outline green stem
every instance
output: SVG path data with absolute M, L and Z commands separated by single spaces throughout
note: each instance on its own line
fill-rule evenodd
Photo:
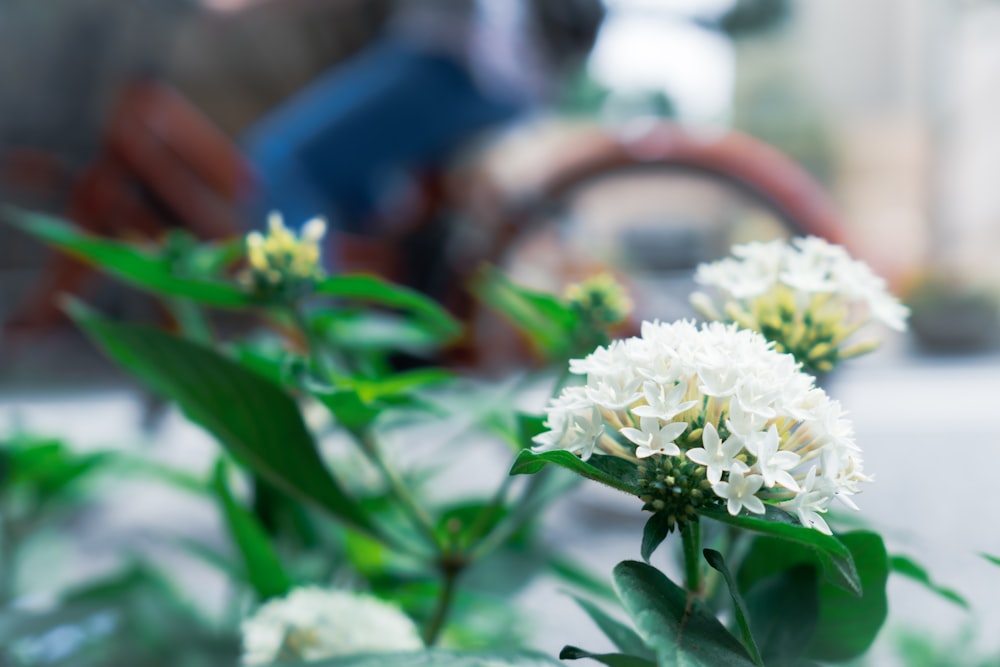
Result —
M 699 594 L 701 585 L 701 533 L 700 518 L 695 518 L 680 525 L 680 529 L 682 540 L 684 563 L 685 587 L 690 596 Z
M 310 359 L 316 371 L 322 373 L 324 381 L 329 381 L 341 375 L 337 365 L 331 361 L 331 357 L 337 358 L 335 351 L 330 348 L 324 340 L 316 336 L 305 315 L 300 304 L 296 303 L 288 306 L 288 311 L 296 327 L 306 340 Z
M 443 554 L 444 548 L 438 535 L 433 521 L 416 500 L 405 485 L 403 481 L 384 459 L 371 431 L 366 430 L 357 436 L 363 452 L 378 470 L 387 484 L 390 492 L 394 497 L 403 511 L 408 514 L 415 527 L 424 534 L 430 544 Z
M 434 611 L 425 629 L 423 638 L 426 646 L 431 647 L 436 643 L 446 623 L 448 615 L 454 601 L 458 577 L 465 566 L 464 561 L 445 558 L 440 564 L 442 575 L 442 588 Z

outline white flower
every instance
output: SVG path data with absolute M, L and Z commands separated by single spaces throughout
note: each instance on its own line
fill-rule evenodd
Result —
M 320 243 L 326 232 L 326 222 L 321 218 L 314 218 L 306 223 L 298 237 L 285 226 L 280 213 L 272 212 L 268 218 L 268 232 L 265 236 L 259 232 L 250 232 L 245 239 L 248 269 L 241 278 L 250 289 L 257 291 L 272 291 L 281 287 L 296 287 L 322 276 Z
M 750 474 L 744 477 L 744 469 L 738 467 L 730 471 L 728 481 L 714 483 L 711 488 L 720 497 L 727 501 L 727 511 L 732 515 L 737 515 L 744 506 L 748 511 L 762 515 L 765 511 L 763 503 L 755 494 L 762 486 L 764 479 L 760 475 Z
M 742 449 L 742 441 L 738 438 L 730 437 L 724 443 L 721 439 L 715 426 L 710 423 L 705 425 L 702 437 L 703 447 L 690 449 L 686 453 L 687 458 L 706 467 L 706 475 L 709 482 L 716 485 L 721 479 L 722 473 L 732 468 L 736 457 Z
M 746 448 L 758 458 L 752 469 L 763 477 L 764 485 L 769 488 L 780 485 L 789 490 L 798 491 L 799 486 L 789 472 L 800 462 L 801 456 L 795 452 L 787 451 L 779 451 L 780 442 L 776 426 L 772 424 L 767 431 L 755 434 L 753 444 L 748 444 Z
M 646 458 L 655 454 L 675 456 L 680 454 L 680 449 L 673 441 L 687 429 L 687 422 L 679 422 L 669 423 L 661 427 L 657 418 L 653 417 L 641 417 L 640 422 L 640 429 L 628 427 L 620 429 L 621 434 L 637 445 L 635 455 L 639 458 Z
M 704 316 L 712 320 L 728 320 L 765 334 L 782 351 L 793 354 L 811 372 L 829 372 L 839 360 L 874 350 L 873 343 L 848 344 L 847 338 L 870 322 L 880 322 L 896 330 L 904 331 L 909 310 L 887 291 L 886 282 L 862 262 L 851 258 L 845 249 L 816 237 L 805 237 L 787 243 L 782 240 L 734 246 L 730 257 L 698 266 L 695 277 L 698 283 L 716 294 L 716 299 L 703 290 L 692 296 L 692 305 Z
M 634 407 L 631 411 L 639 417 L 653 417 L 668 421 L 697 405 L 698 401 L 692 400 L 683 400 L 688 391 L 688 382 L 679 382 L 672 388 L 656 382 L 648 381 L 643 383 L 643 395 L 647 404 Z
M 635 492 L 649 511 L 662 512 L 680 522 L 691 519 L 703 504 L 761 512 L 766 503 L 789 509 L 808 525 L 825 526 L 815 519 L 836 496 L 849 506 L 867 480 L 851 424 L 838 403 L 828 398 L 787 354 L 779 354 L 759 333 L 720 323 L 707 324 L 643 322 L 640 336 L 600 347 L 584 359 L 571 361 L 571 371 L 587 375 L 587 385 L 566 387 L 547 409 L 546 431 L 535 437 L 535 452 L 567 450 L 586 460 L 593 456 L 612 456 L 627 460 L 637 468 Z
M 372 596 L 353 592 L 306 587 L 293 590 L 285 597 L 268 601 L 242 623 L 243 665 L 262 665 L 280 661 L 312 661 L 355 654 L 419 650 L 424 647 L 415 625 L 399 608 Z

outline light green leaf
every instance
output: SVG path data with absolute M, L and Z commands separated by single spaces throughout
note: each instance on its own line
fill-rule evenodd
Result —
M 549 360 L 565 360 L 570 353 L 573 341 L 572 335 L 577 323 L 577 316 L 571 309 L 555 296 L 516 285 L 500 271 L 492 267 L 486 267 L 470 288 L 478 299 L 498 312 L 527 336 L 531 344 Z
M 364 351 L 388 351 L 397 350 L 420 356 L 427 355 L 448 343 L 453 335 L 442 331 L 440 327 L 428 326 L 424 321 L 388 313 L 341 309 L 321 309 L 310 314 L 310 322 L 319 334 L 331 340 L 338 349 Z
M 262 599 L 285 595 L 290 590 L 292 583 L 272 546 L 266 533 L 255 517 L 233 498 L 225 479 L 225 466 L 221 461 L 215 470 L 213 485 L 231 536 L 243 558 L 248 582 Z
M 585 462 L 571 452 L 560 450 L 537 454 L 526 449 L 520 452 L 514 462 L 510 472 L 511 475 L 526 474 L 535 474 L 550 463 L 570 470 L 584 477 L 598 482 L 632 495 L 638 495 L 637 470 L 635 465 L 616 457 L 595 455 Z
M 373 275 L 361 274 L 327 276 L 316 284 L 315 290 L 317 294 L 370 303 L 399 309 L 419 319 L 433 330 L 450 340 L 460 335 L 462 330 L 461 325 L 443 308 L 433 300 L 414 290 L 393 284 Z
M 610 667 L 657 667 L 656 662 L 635 656 L 623 654 L 597 654 L 572 646 L 565 646 L 559 654 L 560 659 L 565 660 L 590 659 Z
M 603 579 L 588 571 L 571 559 L 554 553 L 549 558 L 547 565 L 554 575 L 563 581 L 591 595 L 605 599 L 617 602 L 617 597 L 611 585 Z
M 205 305 L 228 308 L 239 308 L 253 305 L 253 299 L 235 284 L 199 278 L 175 275 L 166 259 L 128 244 L 91 235 L 61 220 L 45 215 L 7 207 L 4 211 L 5 217 L 15 225 L 50 245 L 134 286 L 160 295 L 187 298 Z
M 619 596 L 645 643 L 656 652 L 659 664 L 684 667 L 750 667 L 754 664 L 740 644 L 713 615 L 704 610 L 697 601 L 689 598 L 686 592 L 653 567 L 640 562 L 625 561 L 614 567 L 614 580 Z
M 73 317 L 91 338 L 113 359 L 158 393 L 177 402 L 190 419 L 210 432 L 240 460 L 249 464 L 260 474 L 290 495 L 316 504 L 356 529 L 375 534 L 375 528 L 356 502 L 346 495 L 318 455 L 314 441 L 303 421 L 295 401 L 277 385 L 208 348 L 151 328 L 109 322 L 98 317 L 82 305 L 76 304 L 70 310 Z
M 575 600 L 578 604 L 598 626 L 601 630 L 611 641 L 617 649 L 630 656 L 634 656 L 646 661 L 655 661 L 655 652 L 650 649 L 636 632 L 624 624 L 614 619 L 590 601 L 574 596 Z M 560 654 L 561 658 L 565 659 L 565 655 Z
M 1000 566 L 1000 556 L 997 556 L 986 553 L 980 553 L 980 556 L 987 561 L 993 564 L 993 565 Z
M 720 552 L 710 549 L 704 549 L 704 556 L 711 567 L 721 573 L 729 589 L 733 603 L 736 621 L 739 628 L 743 644 L 754 663 L 761 667 L 764 665 L 759 649 L 750 630 L 747 608 L 734 579 L 725 562 L 724 558 Z
M 705 517 L 747 530 L 771 536 L 807 547 L 815 551 L 820 562 L 827 580 L 860 597 L 862 591 L 861 582 L 849 549 L 835 537 L 826 535 L 814 529 L 802 526 L 790 514 L 768 505 L 764 516 L 751 515 L 745 512 L 736 516 L 730 515 L 724 508 L 704 507 L 698 509 L 698 513 Z
M 930 591 L 951 602 L 965 609 L 969 609 L 969 605 L 965 598 L 955 591 L 937 584 L 933 581 L 925 568 L 910 557 L 899 555 L 893 555 L 890 559 L 890 567 L 892 571 L 907 577 L 921 584 Z

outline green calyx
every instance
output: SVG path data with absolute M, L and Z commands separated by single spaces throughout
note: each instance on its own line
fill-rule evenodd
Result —
M 643 502 L 643 510 L 660 514 L 666 518 L 669 533 L 676 527 L 697 519 L 697 508 L 721 505 L 720 501 L 711 490 L 711 485 L 706 476 L 705 468 L 689 460 L 683 452 L 678 456 L 654 456 L 643 460 L 640 466 L 642 470 L 638 485 L 640 489 L 639 497 Z

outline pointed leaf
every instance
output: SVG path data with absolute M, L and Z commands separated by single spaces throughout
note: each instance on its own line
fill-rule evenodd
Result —
M 564 660 L 590 659 L 610 667 L 657 667 L 655 661 L 631 655 L 621 654 L 597 654 L 572 646 L 566 646 L 560 651 L 559 658 Z
M 582 567 L 571 559 L 556 554 L 549 557 L 547 564 L 553 574 L 564 582 L 578 588 L 591 595 L 616 602 L 618 601 L 614 589 L 605 581 Z
M 125 243 L 88 234 L 72 225 L 53 217 L 8 207 L 4 209 L 5 217 L 16 226 L 54 247 L 136 287 L 161 295 L 187 298 L 209 306 L 239 308 L 253 305 L 253 299 L 235 284 L 198 278 L 175 275 L 168 262 L 162 258 Z
M 210 432 L 239 459 L 246 462 L 271 482 L 291 495 L 313 502 L 356 529 L 374 534 L 373 525 L 357 504 L 345 494 L 319 457 L 312 437 L 305 425 L 295 401 L 279 386 L 208 348 L 151 328 L 109 322 L 98 317 L 78 303 L 69 310 L 83 330 L 113 359 L 158 393 L 175 401 L 190 419 Z
M 243 559 L 248 582 L 262 599 L 284 595 L 290 590 L 292 584 L 271 544 L 267 534 L 256 518 L 233 498 L 225 479 L 225 466 L 221 461 L 216 468 L 213 480 L 213 487 L 217 496 L 231 536 Z
M 632 495 L 638 495 L 637 470 L 635 465 L 615 457 L 595 455 L 585 462 L 575 455 L 563 450 L 546 452 L 537 454 L 525 448 L 520 452 L 515 460 L 510 472 L 511 475 L 526 474 L 535 474 L 550 463 L 566 468 L 584 477 L 598 482 Z
M 857 531 L 841 535 L 840 539 L 850 550 L 859 574 L 864 593 L 860 598 L 827 582 L 822 583 L 819 590 L 820 608 L 818 627 L 807 655 L 814 660 L 837 662 L 853 659 L 864 654 L 873 643 L 887 616 L 888 608 L 886 589 L 889 572 L 889 560 L 883 541 L 879 535 L 868 531 Z
M 997 556 L 986 553 L 980 553 L 981 557 L 996 566 L 1000 566 L 1000 556 Z
M 614 568 L 614 580 L 620 598 L 646 644 L 653 648 L 661 665 L 676 665 L 684 667 L 750 667 L 754 664 L 740 644 L 715 617 L 703 609 L 697 600 L 689 599 L 686 592 L 653 567 L 640 562 L 624 561 Z
M 319 294 L 380 305 L 399 309 L 419 319 L 433 330 L 451 339 L 461 334 L 462 327 L 448 312 L 437 303 L 417 291 L 390 283 L 374 275 L 360 274 L 351 274 L 325 277 L 315 286 L 315 292 Z
M 951 602 L 965 609 L 969 609 L 969 605 L 965 598 L 955 591 L 937 584 L 933 581 L 925 568 L 914 560 L 908 557 L 900 555 L 895 555 L 890 558 L 890 567 L 892 571 L 907 577 L 921 584 L 930 591 Z
M 655 661 L 655 654 L 635 631 L 608 615 L 596 605 L 585 599 L 573 596 L 576 602 L 598 626 L 608 639 L 623 653 L 650 661 Z
M 644 561 L 648 563 L 652 554 L 667 537 L 673 525 L 673 521 L 671 521 L 669 516 L 661 512 L 651 514 L 644 527 L 641 548 L 641 555 Z
M 836 537 L 826 535 L 814 529 L 802 526 L 789 514 L 772 506 L 767 506 L 765 515 L 761 516 L 744 513 L 732 517 L 725 509 L 710 507 L 701 507 L 698 511 L 701 515 L 724 523 L 805 546 L 815 551 L 820 562 L 827 580 L 859 596 L 862 592 L 861 583 L 850 552 Z
M 527 336 L 532 345 L 547 358 L 551 360 L 566 358 L 572 343 L 572 333 L 577 323 L 577 314 L 554 295 L 529 289 L 511 282 L 501 271 L 489 266 L 472 285 L 472 290 L 478 299 L 498 312 Z
M 758 647 L 750 630 L 748 614 L 745 603 L 721 553 L 711 549 L 704 549 L 704 556 L 711 567 L 721 573 L 729 589 L 733 603 L 735 616 L 741 635 L 743 644 L 754 663 L 762 667 L 764 664 Z
M 811 564 L 799 564 L 770 575 L 756 582 L 750 590 L 744 592 L 751 630 L 758 644 L 766 665 L 803 665 L 802 658 L 815 633 L 819 614 L 818 583 L 820 577 L 817 567 Z M 770 541 L 787 550 L 789 544 L 770 538 L 757 538 Z

